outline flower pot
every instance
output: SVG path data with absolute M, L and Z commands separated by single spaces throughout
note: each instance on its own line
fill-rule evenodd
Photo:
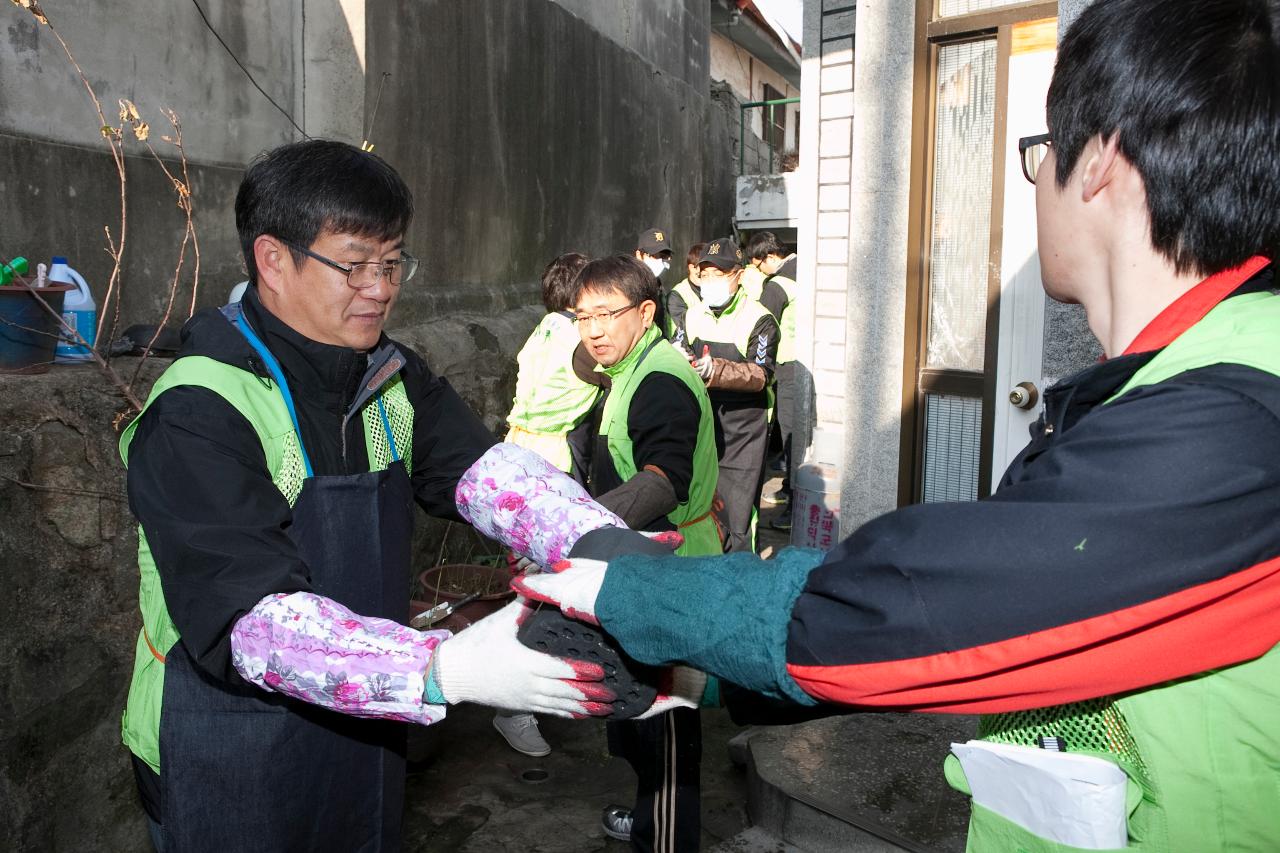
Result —
M 455 633 L 498 610 L 514 598 L 515 594 L 509 587 L 511 574 L 506 568 L 471 564 L 448 564 L 427 569 L 418 576 L 419 598 L 411 600 L 411 615 L 415 616 L 441 602 L 456 602 L 472 593 L 481 593 L 478 597 L 457 609 L 443 620 L 434 624 L 431 628 L 447 628 Z
M 75 286 L 63 284 L 53 284 L 33 291 L 23 286 L 11 284 L 0 287 L 0 374 L 35 374 L 47 372 L 53 362 L 57 342 L 64 297 Z M 41 305 L 37 293 L 53 310 L 53 315 Z

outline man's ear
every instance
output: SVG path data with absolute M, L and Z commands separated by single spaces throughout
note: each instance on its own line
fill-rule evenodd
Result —
M 642 322 L 642 327 L 647 330 L 653 323 L 654 318 L 656 314 L 656 303 L 652 300 L 644 300 L 639 306 Z
M 292 265 L 292 258 L 286 246 L 274 237 L 264 234 L 257 237 L 253 244 L 254 257 L 258 275 L 258 283 L 260 287 L 273 293 L 279 293 L 283 282 L 285 265 Z
M 1124 159 L 1118 148 L 1118 133 L 1113 133 L 1109 138 L 1095 137 L 1086 144 L 1079 166 L 1082 177 L 1082 200 L 1087 203 L 1115 181 Z

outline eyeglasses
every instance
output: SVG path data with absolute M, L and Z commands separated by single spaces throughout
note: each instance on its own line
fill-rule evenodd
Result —
M 402 250 L 400 259 L 389 261 L 377 261 L 342 264 L 308 249 L 283 240 L 293 249 L 346 275 L 348 286 L 358 290 L 368 289 L 378 284 L 384 274 L 391 285 L 398 286 L 412 278 L 419 266 L 419 259 Z
M 1025 178 L 1034 185 L 1036 181 L 1037 174 L 1046 154 L 1053 144 L 1051 135 L 1047 133 L 1020 138 L 1018 144 L 1022 170 Z
M 573 319 L 576 324 L 586 324 L 591 321 L 595 321 L 601 327 L 609 325 L 612 321 L 622 314 L 631 309 L 636 307 L 641 303 L 632 303 L 616 309 L 589 314 L 577 314 Z

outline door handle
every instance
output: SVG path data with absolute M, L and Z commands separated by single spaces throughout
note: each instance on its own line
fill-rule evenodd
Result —
M 1008 399 L 1011 404 L 1020 409 L 1027 410 L 1034 408 L 1039 403 L 1039 392 L 1035 384 L 1029 381 L 1024 381 L 1015 386 L 1008 394 Z

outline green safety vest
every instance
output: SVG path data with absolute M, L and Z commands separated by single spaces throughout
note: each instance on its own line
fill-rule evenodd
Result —
M 723 552 L 720 535 L 711 511 L 718 479 L 718 460 L 714 432 L 714 423 L 705 386 L 686 360 L 670 343 L 662 339 L 656 326 L 650 328 L 621 362 L 602 370 L 612 378 L 612 387 L 604 406 L 599 434 L 604 437 L 617 474 L 624 483 L 638 473 L 628 426 L 628 416 L 634 395 L 644 378 L 653 373 L 666 373 L 679 379 L 690 389 L 698 403 L 700 415 L 693 456 L 693 472 L 687 499 L 666 516 L 684 537 L 684 543 L 676 552 L 682 556 L 718 555 Z
M 1130 694 L 1041 709 L 982 716 L 978 737 L 997 742 L 1034 746 L 1038 735 L 1063 735 L 1069 750 L 1115 761 L 1129 776 L 1129 850 L 1167 852 L 1265 849 L 1257 845 L 1280 843 L 1280 812 L 1275 806 L 1280 788 L 1280 646 L 1256 659 Z M 1280 377 L 1280 295 L 1253 292 L 1225 300 L 1142 367 L 1107 404 L 1136 387 L 1155 384 L 1194 369 L 1220 363 L 1242 364 Z M 1078 849 L 1035 838 L 1017 825 L 975 804 L 970 820 L 969 851 L 1027 851 L 1031 853 L 1056 853 Z M 951 755 L 946 762 L 947 778 L 954 787 L 969 792 L 957 760 Z M 1213 768 L 1204 774 L 1185 773 L 1184 767 Z
M 119 452 L 127 468 L 131 438 L 146 411 L 164 391 L 180 386 L 198 386 L 214 391 L 243 415 L 258 435 L 273 482 L 291 506 L 296 502 L 306 476 L 299 440 L 281 394 L 274 382 L 267 384 L 249 372 L 203 356 L 184 356 L 173 363 L 157 380 L 141 413 L 122 433 Z M 133 673 L 122 723 L 122 742 L 158 774 L 160 770 L 159 732 L 164 678 L 163 658 L 180 638 L 168 612 L 154 560 L 144 533 L 138 525 L 138 562 L 140 574 L 139 603 L 144 624 L 136 643 Z M 412 471 L 412 440 L 414 412 L 399 375 L 384 384 L 381 394 L 396 446 L 408 471 Z M 364 407 L 363 418 L 370 471 L 386 469 L 393 459 L 376 401 Z
M 688 308 L 685 320 L 686 344 L 692 351 L 695 340 L 710 343 L 725 343 L 734 345 L 743 361 L 754 361 L 756 342 L 750 338 L 757 323 L 764 317 L 773 315 L 740 286 L 718 317 L 693 291 L 692 286 L 685 282 L 675 288 L 685 300 Z M 693 352 L 694 357 L 701 357 L 701 352 Z
M 542 441 L 535 449 L 544 454 L 554 452 L 557 458 L 547 458 L 565 472 L 571 469 L 571 456 L 565 437 L 588 414 L 600 391 L 599 387 L 583 381 L 573 371 L 572 356 L 581 339 L 573 323 L 559 311 L 546 314 L 517 356 L 518 376 L 512 410 L 507 420 L 511 427 L 540 437 L 560 439 L 559 443 Z
M 781 365 L 795 360 L 796 315 L 795 304 L 799 291 L 799 286 L 793 279 L 780 275 L 774 275 L 766 279 L 766 283 L 771 281 L 779 285 L 787 295 L 788 301 L 782 312 L 782 316 L 778 318 L 780 330 L 780 338 L 776 362 Z

